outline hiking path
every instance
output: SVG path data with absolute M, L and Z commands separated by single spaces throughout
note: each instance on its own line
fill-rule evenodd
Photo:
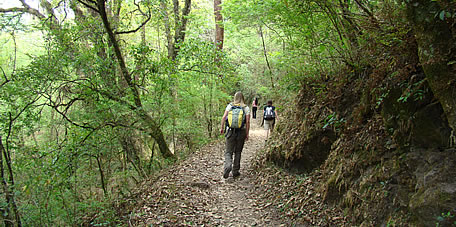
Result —
M 291 222 L 285 217 L 281 217 L 279 213 L 271 207 L 271 203 L 261 198 L 261 185 L 257 185 L 257 176 L 253 173 L 251 164 L 257 152 L 265 147 L 266 132 L 260 127 L 260 119 L 252 119 L 249 139 L 245 144 L 241 159 L 241 176 L 234 178 L 230 175 L 226 180 L 222 176 L 224 159 L 225 141 L 221 140 L 197 151 L 184 160 L 163 173 L 144 191 L 140 193 L 140 205 L 130 216 L 129 223 L 133 226 L 267 226 L 289 226 Z

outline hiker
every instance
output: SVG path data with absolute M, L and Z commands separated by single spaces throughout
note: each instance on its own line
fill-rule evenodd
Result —
M 272 100 L 268 100 L 267 104 L 268 105 L 264 107 L 263 116 L 263 120 L 264 128 L 266 131 L 266 139 L 270 138 L 269 137 L 269 134 L 273 131 L 276 119 L 278 120 L 278 116 L 274 106 L 272 106 Z
M 244 97 L 241 92 L 237 92 L 234 96 L 234 101 L 227 105 L 223 116 L 221 122 L 221 134 L 225 133 L 226 141 L 225 159 L 223 175 L 225 179 L 229 177 L 231 170 L 233 178 L 239 177 L 240 173 L 240 166 L 241 154 L 244 144 L 244 142 L 248 140 L 249 136 L 250 122 L 250 110 L 248 106 L 244 104 Z M 233 152 L 234 154 L 234 164 L 233 161 Z
M 253 114 L 252 118 L 255 119 L 256 119 L 256 115 L 258 104 L 258 99 L 259 98 L 255 97 L 252 103 L 252 116 Z

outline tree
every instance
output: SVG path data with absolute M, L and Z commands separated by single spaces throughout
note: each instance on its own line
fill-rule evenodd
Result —
M 169 17 L 167 1 L 161 1 L 161 7 L 164 15 L 165 31 L 167 39 L 168 58 L 175 60 L 177 56 L 179 49 L 179 44 L 184 42 L 185 38 L 185 33 L 189 15 L 191 7 L 191 0 L 185 0 L 184 6 L 180 12 L 179 0 L 173 0 L 173 5 L 174 23 L 175 21 L 174 30 L 174 36 L 172 35 L 171 30 L 171 22 Z
M 138 88 L 126 65 L 120 46 L 113 31 L 106 12 L 105 0 L 89 1 L 79 0 L 79 2 L 98 13 L 102 21 L 110 43 L 113 47 L 116 58 L 119 65 L 121 74 L 124 80 L 127 84 L 131 95 L 132 95 L 133 103 L 124 100 L 112 94 L 104 93 L 108 98 L 126 105 L 138 116 L 143 120 L 145 124 L 143 128 L 145 130 L 156 140 L 161 152 L 164 157 L 172 157 L 173 155 L 169 149 L 159 125 L 144 109 L 143 106 Z M 120 34 L 127 32 L 116 32 Z M 140 25 L 144 27 L 144 24 Z
M 44 218 L 46 223 L 53 224 L 52 216 L 59 215 L 67 217 L 66 223 L 75 223 L 74 218 L 78 215 L 77 211 L 67 208 L 77 206 L 78 201 L 84 201 L 77 189 L 83 188 L 90 196 L 97 181 L 93 181 L 86 185 L 98 168 L 102 188 L 105 196 L 110 196 L 109 178 L 116 169 L 117 163 L 110 163 L 113 159 L 119 162 L 128 159 L 117 156 L 116 151 L 121 146 L 114 141 L 123 135 L 118 128 L 140 131 L 153 137 L 165 159 L 174 157 L 165 141 L 160 120 L 155 118 L 143 105 L 143 98 L 137 88 L 141 85 L 130 70 L 124 55 L 125 48 L 119 44 L 118 36 L 135 32 L 145 25 L 150 18 L 145 15 L 138 27 L 127 31 L 122 31 L 118 28 L 113 29 L 110 25 L 119 23 L 116 13 L 120 11 L 121 1 L 111 1 L 115 6 L 112 14 L 103 1 L 71 1 L 70 7 L 75 13 L 75 25 L 66 24 L 61 13 L 53 13 L 60 7 L 54 7 L 47 1 L 41 1 L 43 7 L 41 12 L 28 6 L 25 1 L 21 1 L 22 7 L 1 10 L 2 19 L 8 18 L 5 14 L 17 17 L 25 12 L 34 15 L 46 26 L 38 27 L 46 36 L 47 53 L 33 53 L 33 61 L 17 72 L 12 69 L 2 73 L 6 81 L 1 81 L 0 89 L 2 106 L 1 110 L 2 116 L 10 116 L 9 119 L 1 119 L 2 126 L 1 167 L 3 179 L 1 188 L 7 204 L 1 206 L 5 215 L 5 225 L 20 225 L 21 219 L 19 211 L 29 209 L 33 196 L 40 197 L 34 201 L 35 213 L 45 212 L 48 216 L 40 216 L 35 223 L 41 223 Z M 44 165 L 35 171 L 38 181 L 26 175 L 31 173 L 23 170 L 19 165 L 27 154 L 29 139 L 28 129 L 35 140 L 37 153 L 45 153 L 37 158 L 30 159 L 26 166 L 32 166 L 53 156 L 57 166 Z M 38 112 L 42 116 L 47 114 L 48 107 L 52 107 L 50 116 L 52 124 L 48 131 L 54 131 L 49 136 L 49 148 L 39 147 L 47 141 L 41 140 L 48 130 L 41 125 L 37 127 L 39 120 L 31 117 L 29 113 Z M 37 194 L 21 194 L 18 206 L 15 201 L 21 186 L 36 189 Z M 129 115 L 123 119 L 110 115 L 109 111 L 125 111 Z M 99 145 L 105 139 L 112 139 L 111 151 Z M 52 169 L 59 182 L 54 183 L 55 178 L 42 174 Z M 81 179 L 79 173 L 86 167 L 91 170 Z M 59 201 L 58 197 L 67 192 L 72 192 L 71 196 Z M 28 214 L 24 223 L 30 223 L 30 209 Z M 95 167 L 91 166 L 92 159 L 96 161 Z M 19 175 L 19 181 L 15 180 L 14 175 Z M 107 138 L 91 138 L 100 135 Z M 66 216 L 56 212 L 67 212 Z M 132 162 L 133 167 L 140 166 Z M 34 184 L 25 184 L 30 180 Z M 47 205 L 61 203 L 56 206 Z M 37 142 L 35 136 L 40 137 Z M 138 171 L 139 176 L 143 171 Z M 59 211 L 63 207 L 64 211 Z
M 13 31 L 17 31 L 9 19 L 18 18 L 25 13 L 34 15 L 37 23 L 32 26 L 42 34 L 43 40 L 37 39 L 33 44 L 44 48 L 33 53 L 17 49 L 31 57 L 16 70 L 7 62 L 14 57 L 0 57 L 0 67 L 7 67 L 0 79 L 0 111 L 1 135 L 3 145 L 0 162 L 4 181 L 0 182 L 1 202 L 6 219 L 5 225 L 20 223 L 14 220 L 18 215 L 23 225 L 56 225 L 92 223 L 98 224 L 110 219 L 113 211 L 108 204 L 122 196 L 127 196 L 131 189 L 148 177 L 146 167 L 153 171 L 160 168 L 175 157 L 170 151 L 166 139 L 176 132 L 177 150 L 181 155 L 208 141 L 206 130 L 211 136 L 215 113 L 229 97 L 223 90 L 229 90 L 239 78 L 229 75 L 232 70 L 224 55 L 219 55 L 209 34 L 213 34 L 211 28 L 205 37 L 194 32 L 213 15 L 210 7 L 199 15 L 190 13 L 190 1 L 175 1 L 69 0 L 62 3 L 44 0 L 37 11 L 21 0 L 22 7 L 1 10 L 0 24 Z M 165 35 L 172 37 L 168 50 L 162 51 L 151 43 L 151 37 L 158 37 L 159 45 L 169 42 Z M 161 6 L 163 2 L 174 4 L 169 9 L 170 17 L 166 21 Z M 170 31 L 164 35 L 158 32 L 167 22 Z M 218 77 L 219 73 L 227 75 L 222 84 Z M 201 18 L 205 17 L 193 24 L 190 18 Z M 65 16 L 70 11 L 74 12 L 74 18 Z M 159 155 L 153 155 L 155 148 L 160 148 Z M 149 163 L 144 166 L 144 160 L 150 157 Z M 213 61 L 217 58 L 221 60 L 217 63 Z

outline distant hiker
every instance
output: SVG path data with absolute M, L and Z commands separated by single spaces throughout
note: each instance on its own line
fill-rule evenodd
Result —
M 278 120 L 278 116 L 274 106 L 272 106 L 272 100 L 268 100 L 267 104 L 268 105 L 264 107 L 263 116 L 263 120 L 264 128 L 266 131 L 266 138 L 268 138 L 270 133 L 273 131 L 276 119 Z
M 255 97 L 252 103 L 252 112 L 253 116 L 251 117 L 254 119 L 256 119 L 256 115 L 258 104 L 258 99 L 259 98 Z
M 234 96 L 234 101 L 227 105 L 223 116 L 221 122 L 221 128 L 220 132 L 223 134 L 226 130 L 225 138 L 226 136 L 226 142 L 225 159 L 223 177 L 228 178 L 231 171 L 234 178 L 240 176 L 240 166 L 241 154 L 244 144 L 244 142 L 248 140 L 249 136 L 250 122 L 250 110 L 248 106 L 244 104 L 244 97 L 241 92 L 237 92 Z M 233 161 L 233 152 L 234 154 L 234 164 Z

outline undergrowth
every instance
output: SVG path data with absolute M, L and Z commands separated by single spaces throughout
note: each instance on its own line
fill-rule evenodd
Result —
M 412 139 L 417 129 L 409 116 L 424 106 L 432 105 L 433 95 L 428 86 L 419 63 L 417 45 L 412 32 L 407 28 L 406 24 L 399 24 L 394 28 L 388 28 L 372 33 L 379 36 L 364 37 L 366 42 L 357 50 L 361 60 L 355 65 L 348 65 L 329 75 L 302 78 L 301 90 L 291 108 L 283 114 L 289 121 L 281 121 L 258 168 L 273 168 L 264 163 L 270 161 L 292 172 L 304 174 L 311 179 L 315 192 L 324 201 L 325 205 L 343 210 L 353 224 L 394 226 L 420 222 L 409 208 L 409 195 L 415 191 L 416 180 L 408 166 L 406 156 L 411 148 L 421 146 Z M 298 196 L 287 198 L 292 201 L 286 210 L 304 212 L 302 207 L 312 206 L 305 200 L 308 187 L 302 189 L 297 183 L 290 188 Z

